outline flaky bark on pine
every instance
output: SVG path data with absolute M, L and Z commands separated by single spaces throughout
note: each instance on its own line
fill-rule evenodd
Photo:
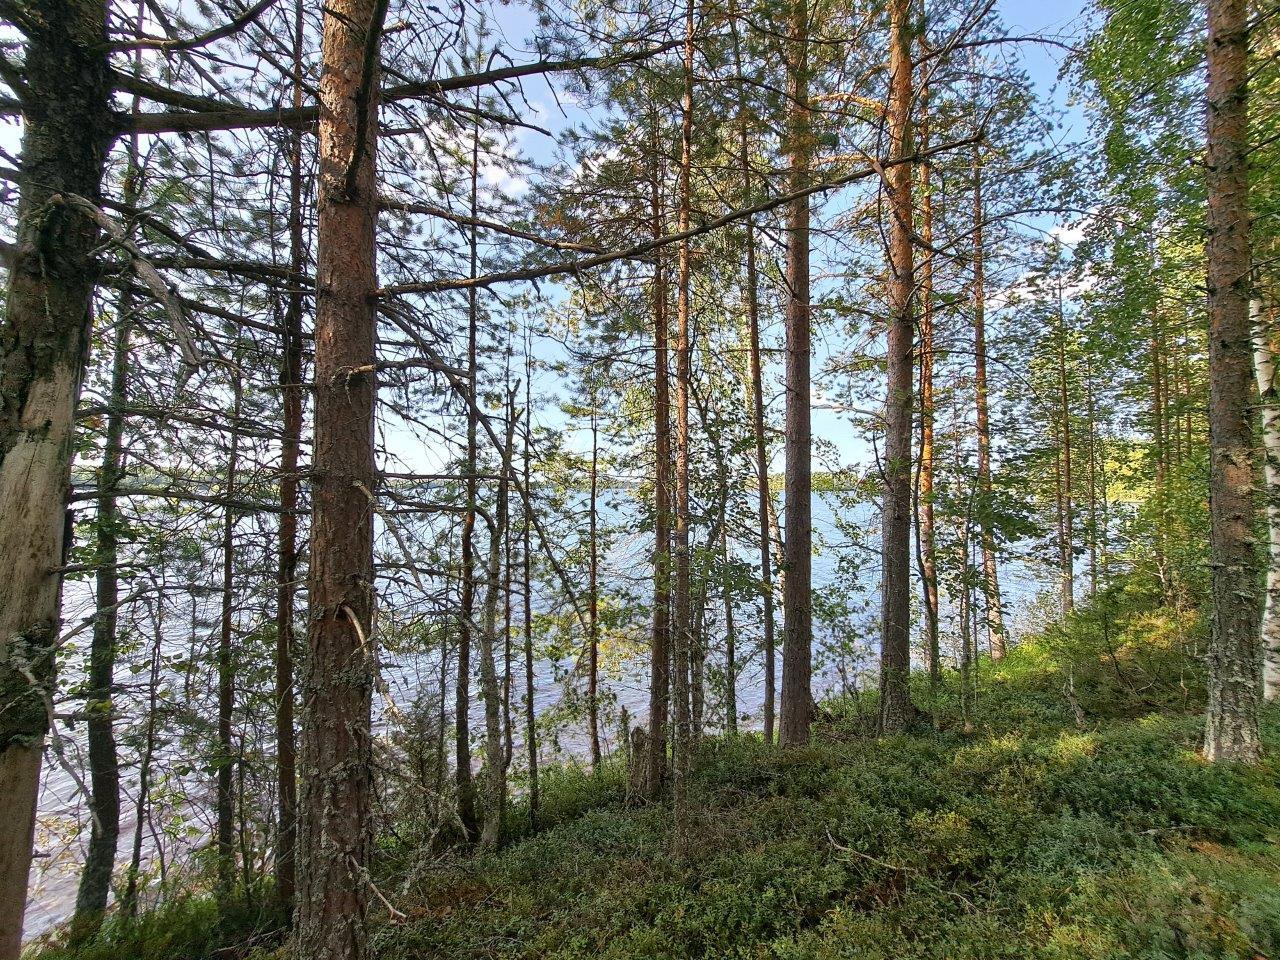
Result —
M 655 254 L 652 294 L 654 361 L 654 408 L 655 450 L 654 483 L 654 579 L 650 666 L 650 697 L 646 792 L 649 799 L 657 799 L 667 776 L 668 710 L 669 699 L 671 538 L 670 523 L 672 480 L 667 286 L 665 262 L 661 251 Z M 664 234 L 657 110 L 650 117 L 650 225 L 652 238 L 656 240 Z
M 1260 682 L 1257 629 L 1257 568 L 1252 529 L 1254 519 L 1252 433 L 1249 422 L 1251 349 L 1249 314 L 1250 257 L 1247 160 L 1248 144 L 1247 107 L 1248 34 L 1246 0 L 1208 0 L 1208 231 L 1206 247 L 1209 315 L 1210 425 L 1210 500 L 1213 618 L 1208 658 L 1209 673 L 1204 755 L 1209 760 L 1257 761 L 1261 752 L 1257 713 Z
M 324 10 L 320 99 L 315 354 L 315 420 L 312 495 L 309 652 L 301 684 L 303 710 L 298 831 L 298 889 L 295 929 L 295 956 L 309 960 L 364 960 L 369 951 L 366 923 L 371 832 L 371 762 L 370 719 L 376 639 L 373 635 L 374 433 L 375 377 L 376 204 L 375 169 L 379 34 L 386 5 L 378 0 L 330 0 Z
M 785 573 L 782 589 L 784 628 L 779 743 L 787 747 L 808 743 L 812 714 L 812 602 L 811 593 L 812 511 L 810 386 L 811 382 L 810 202 L 808 196 L 798 196 L 787 206 L 785 231 L 787 246 L 785 275 L 786 301 L 785 385 L 786 389 L 783 569 Z M 788 154 L 789 189 L 796 192 L 808 185 L 813 150 L 811 108 L 809 102 L 809 8 L 807 0 L 792 0 L 790 7 L 788 80 L 790 91 L 785 148 Z
M 900 731 L 912 721 L 915 712 L 909 694 L 910 654 L 910 555 L 913 382 L 912 357 L 914 338 L 914 275 L 912 241 L 912 164 L 900 162 L 889 169 L 887 183 L 890 210 L 889 239 L 889 315 L 882 510 L 882 612 L 880 728 L 884 732 Z M 890 84 L 888 114 L 890 157 L 896 161 L 911 154 L 912 64 L 910 50 L 909 3 L 905 0 L 890 0 Z

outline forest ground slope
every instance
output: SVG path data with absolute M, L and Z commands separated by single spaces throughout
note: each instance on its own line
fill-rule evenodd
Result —
M 1270 707 L 1262 719 L 1268 759 L 1254 768 L 1204 763 L 1198 756 L 1203 700 L 1196 646 L 1166 614 L 1144 612 L 1093 630 L 1086 612 L 1065 631 L 1026 642 L 999 665 L 980 662 L 975 702 L 960 711 L 958 674 L 948 672 L 935 696 L 921 675 L 913 695 L 930 709 L 914 732 L 885 739 L 872 736 L 873 696 L 828 702 L 808 748 L 780 751 L 755 736 L 704 739 L 680 827 L 668 806 L 627 803 L 625 762 L 609 759 L 598 774 L 564 766 L 544 771 L 539 830 L 530 833 L 521 801 L 509 813 L 510 834 L 499 853 L 479 856 L 424 848 L 396 829 L 382 837 L 375 861 L 378 888 L 399 913 L 375 903 L 374 949 L 379 960 L 430 958 L 813 958 L 1280 958 L 1280 711 Z M 270 902 L 260 891 L 221 919 L 211 897 L 178 891 L 166 905 L 130 924 L 116 918 L 76 947 L 45 947 L 41 960 L 287 956 L 278 920 L 255 904 Z
M 380 957 L 730 958 L 1263 957 L 1280 955 L 1280 786 L 1274 759 L 1254 769 L 1202 763 L 1196 751 L 1202 725 L 1199 697 L 1168 659 L 1148 656 L 1144 664 L 1112 657 L 1074 684 L 1084 718 L 1078 726 L 1060 668 L 1041 646 L 1029 645 L 980 682 L 975 732 L 962 733 L 954 699 L 939 697 L 936 728 L 886 739 L 865 736 L 867 703 L 837 702 L 808 749 L 780 752 L 753 738 L 706 741 L 680 830 L 664 807 L 628 807 L 617 798 L 510 846 L 498 855 L 432 870 L 401 904 L 410 919 L 383 928 L 377 938 Z M 1280 718 L 1273 710 L 1263 724 L 1270 757 L 1280 752 Z M 618 770 L 603 775 L 621 786 Z

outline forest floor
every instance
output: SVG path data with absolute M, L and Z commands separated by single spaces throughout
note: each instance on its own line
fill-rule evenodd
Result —
M 377 937 L 379 957 L 734 958 L 987 958 L 1239 957 L 1251 960 L 1280 956 L 1280 779 L 1274 758 L 1255 770 L 1207 765 L 1197 757 L 1200 711 L 1077 686 L 1085 722 L 1078 728 L 1056 669 L 1035 669 L 1033 649 L 982 683 L 976 730 L 969 735 L 954 729 L 958 717 L 939 711 L 941 728 L 888 738 L 867 738 L 858 710 L 828 717 L 808 749 L 779 752 L 755 738 L 707 741 L 679 830 L 666 807 L 628 808 L 615 799 L 490 856 L 434 872 L 400 904 L 409 920 L 381 928 Z M 1280 717 L 1269 711 L 1265 723 L 1269 755 L 1280 755 Z
M 919 730 L 882 739 L 867 734 L 873 703 L 865 698 L 829 703 L 810 747 L 782 752 L 751 736 L 705 739 L 679 825 L 668 806 L 627 804 L 623 764 L 609 762 L 600 773 L 554 769 L 544 780 L 541 828 L 510 840 L 497 854 L 445 856 L 387 842 L 380 847 L 381 889 L 403 916 L 375 902 L 374 953 L 377 958 L 844 958 L 1280 958 L 1280 712 L 1270 707 L 1263 718 L 1269 760 L 1252 769 L 1203 763 L 1197 755 L 1201 701 L 1189 660 L 1137 644 L 1100 657 L 1075 655 L 1066 673 L 1061 652 L 1030 642 L 997 666 L 983 661 L 973 732 L 964 732 L 957 701 L 958 679 L 951 675 Z M 239 951 L 205 931 L 159 943 L 109 924 L 91 945 L 44 955 L 89 958 L 182 956 L 174 940 L 203 955 L 271 954 L 271 946 Z M 188 904 L 186 928 L 208 913 Z M 920 678 L 919 702 L 928 701 L 927 678 Z M 519 803 L 511 819 L 528 817 Z

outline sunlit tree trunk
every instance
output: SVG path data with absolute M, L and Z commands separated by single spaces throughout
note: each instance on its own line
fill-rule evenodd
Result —
M 1100 529 L 1100 513 L 1098 505 L 1099 472 L 1098 455 L 1098 434 L 1095 389 L 1092 365 L 1086 360 L 1084 375 L 1086 396 L 1086 412 L 1088 436 L 1088 466 L 1089 526 L 1089 593 L 1091 601 L 1096 596 L 1099 584 L 1099 564 L 1102 533 Z
M 315 345 L 315 417 L 312 496 L 309 651 L 302 680 L 303 727 L 301 744 L 295 956 L 309 960 L 363 960 L 370 954 L 366 924 L 369 895 L 368 871 L 372 844 L 370 715 L 376 648 L 372 628 L 374 597 L 373 539 L 375 511 L 374 413 L 376 398 L 376 214 L 375 155 L 377 144 L 378 43 L 386 0 L 330 0 L 324 10 L 320 96 Z
M 758 541 L 760 559 L 764 672 L 763 731 L 766 742 L 773 742 L 776 722 L 776 652 L 773 575 L 769 529 L 769 468 L 765 430 L 763 382 L 760 341 L 759 286 L 754 217 L 747 217 L 744 222 L 745 264 L 745 295 L 749 341 L 750 413 L 752 424 L 756 466 Z M 744 83 L 739 106 L 739 161 L 744 201 L 750 203 L 753 197 L 753 179 L 750 160 L 750 123 Z M 736 15 L 730 21 L 737 72 L 741 81 L 743 69 Z
M 500 586 L 502 550 L 506 535 L 509 512 L 510 467 L 514 440 L 515 423 L 513 418 L 508 418 L 501 458 L 495 517 L 490 529 L 489 555 L 486 570 L 486 587 L 484 615 L 480 639 L 480 668 L 486 726 L 484 796 L 485 817 L 480 840 L 482 848 L 493 849 L 500 840 L 506 796 L 506 765 L 501 720 L 501 692 L 496 669 L 497 609 Z
M 786 385 L 784 582 L 783 591 L 784 637 L 779 742 L 786 747 L 808 743 L 812 714 L 811 483 L 810 312 L 810 200 L 804 195 L 789 202 L 786 213 Z M 812 122 L 809 99 L 809 8 L 807 0 L 791 0 L 787 63 L 790 100 L 788 105 L 785 149 L 789 157 L 788 186 L 794 192 L 808 185 L 812 152 Z
M 1249 311 L 1250 263 L 1247 155 L 1248 4 L 1243 0 L 1208 0 L 1208 56 L 1207 135 L 1208 231 L 1206 247 L 1209 315 L 1210 435 L 1210 501 L 1213 619 L 1209 656 L 1209 694 L 1204 751 L 1207 760 L 1257 761 L 1261 752 L 1257 713 L 1260 682 L 1257 628 L 1257 568 L 1252 529 L 1254 521 L 1252 439 L 1249 418 L 1251 361 Z
M 911 471 L 913 392 L 912 357 L 914 341 L 914 304 L 912 164 L 899 161 L 886 172 L 891 220 L 889 226 L 890 298 L 883 474 L 882 612 L 880 728 L 885 733 L 903 730 L 915 717 L 909 689 L 910 661 L 910 581 Z M 910 33 L 910 5 L 908 0 L 890 0 L 890 81 L 888 119 L 891 160 L 900 160 L 911 153 L 912 67 Z
M 675 575 L 673 683 L 674 755 L 673 786 L 676 808 L 682 809 L 690 766 L 692 739 L 689 675 L 692 644 L 692 620 L 689 467 L 690 426 L 689 407 L 692 372 L 690 328 L 691 242 L 686 237 L 679 243 L 676 342 L 674 466 L 675 472 Z M 685 7 L 681 149 L 679 169 L 678 231 L 688 231 L 691 220 L 691 184 L 693 104 L 693 80 L 695 13 L 694 0 L 687 0 Z
M 727 531 L 727 524 L 722 519 L 721 534 L 722 591 L 725 616 L 725 731 L 731 736 L 737 735 L 737 703 L 736 686 L 738 673 L 736 655 L 736 630 Z
M 934 376 L 935 342 L 933 306 L 934 282 L 934 263 L 933 259 L 934 225 L 931 163 L 922 163 L 919 168 L 921 200 L 921 238 L 923 242 L 920 277 L 920 407 L 921 429 L 918 478 L 917 531 L 919 562 L 926 621 L 926 651 L 931 684 L 936 689 L 941 677 L 939 630 L 939 595 L 937 573 L 936 524 L 934 498 L 934 469 L 935 389 Z M 926 83 L 921 90 L 920 101 L 922 114 L 919 126 L 919 147 L 923 151 L 929 147 L 929 91 Z
M 647 791 L 650 799 L 657 799 L 667 775 L 666 767 L 668 734 L 667 727 L 670 680 L 670 515 L 671 469 L 667 285 L 663 253 L 660 247 L 655 253 L 652 294 L 654 360 L 654 407 L 655 455 L 654 480 L 654 579 L 650 671 L 650 701 L 649 714 Z M 657 109 L 650 116 L 650 234 L 655 240 L 664 234 L 664 218 L 661 185 L 661 158 Z

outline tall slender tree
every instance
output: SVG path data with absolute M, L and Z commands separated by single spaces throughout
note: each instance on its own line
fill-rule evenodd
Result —
M 898 162 L 887 170 L 887 187 L 890 213 L 889 236 L 889 317 L 884 455 L 883 459 L 882 610 L 880 727 L 885 733 L 903 730 L 915 716 L 909 690 L 910 656 L 910 556 L 913 381 L 914 303 L 912 164 L 901 161 L 912 153 L 911 112 L 913 101 L 910 0 L 889 0 L 889 100 L 887 112 L 890 158 Z
M 367 916 L 371 830 L 371 700 L 375 659 L 373 542 L 375 510 L 374 409 L 376 398 L 376 163 L 379 80 L 378 53 L 387 0 L 333 0 L 324 9 L 321 53 L 315 348 L 315 416 L 312 497 L 309 651 L 302 684 L 303 719 L 298 847 L 299 884 L 295 922 L 295 953 L 310 960 L 364 960 L 368 955 Z
M 690 525 L 690 425 L 689 408 L 692 373 L 691 319 L 692 245 L 688 236 L 679 243 L 677 270 L 677 312 L 674 350 L 676 362 L 675 378 L 674 481 L 675 500 L 674 547 L 675 585 L 674 597 L 673 704 L 673 790 L 677 811 L 683 807 L 690 765 L 690 751 L 693 743 L 690 688 L 690 672 L 693 637 Z M 683 54 L 683 82 L 677 214 L 677 230 L 682 233 L 688 232 L 691 222 L 691 185 L 695 40 L 695 0 L 686 0 Z
M 283 413 L 279 491 L 281 510 L 277 536 L 277 552 L 275 720 L 278 818 L 274 869 L 277 897 L 288 912 L 292 910 L 296 884 L 295 850 L 297 797 L 294 686 L 294 611 L 298 558 L 297 534 L 298 522 L 299 466 L 303 417 L 303 290 L 297 279 L 306 269 L 303 210 L 302 132 L 300 128 L 289 132 L 289 264 L 296 281 L 290 286 L 285 307 L 279 375 Z M 302 0 L 295 0 L 293 15 L 292 95 L 294 108 L 300 109 L 303 101 L 304 10 Z
M 989 407 L 988 358 L 986 312 L 986 258 L 983 144 L 979 141 L 972 146 L 973 207 L 973 290 L 974 371 L 977 444 L 977 480 L 981 499 L 979 511 L 979 533 L 982 561 L 982 583 L 989 645 L 992 659 L 1001 660 L 1007 652 L 1001 594 L 998 574 L 992 498 L 991 428 Z
M 1257 715 L 1260 663 L 1257 630 L 1257 567 L 1253 531 L 1253 441 L 1249 418 L 1251 366 L 1249 307 L 1251 277 L 1248 196 L 1248 6 L 1245 0 L 1208 0 L 1207 182 L 1208 188 L 1207 280 L 1210 327 L 1209 350 L 1210 504 L 1213 616 L 1209 656 L 1209 697 L 1203 753 L 1208 760 L 1256 761 L 1262 753 Z
M 650 799 L 657 799 L 667 774 L 667 756 L 670 679 L 670 581 L 671 577 L 670 526 L 672 479 L 667 275 L 663 250 L 657 249 L 653 262 L 652 301 L 654 357 L 654 578 L 650 668 L 650 691 L 647 786 Z M 657 241 L 665 231 L 658 110 L 654 105 L 650 110 L 649 179 L 651 239 Z
M 784 637 L 779 743 L 787 747 L 808 743 L 812 712 L 812 599 L 811 595 L 812 543 L 811 408 L 810 201 L 808 195 L 797 195 L 786 209 L 786 408 L 783 607 Z M 789 189 L 796 194 L 809 185 L 813 146 L 811 106 L 809 100 L 809 52 L 810 10 L 807 0 L 791 0 L 789 9 L 788 58 L 788 93 L 786 140 Z

